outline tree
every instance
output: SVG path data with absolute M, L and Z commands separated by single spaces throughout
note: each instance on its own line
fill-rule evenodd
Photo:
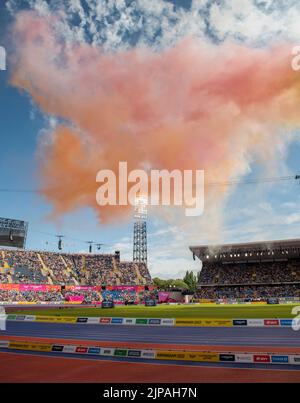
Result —
M 191 291 L 196 291 L 197 285 L 197 276 L 192 272 L 194 271 L 187 271 L 185 276 L 183 280 L 187 285 L 190 292 Z
M 172 279 L 164 280 L 157 277 L 153 279 L 153 283 L 159 288 L 166 289 L 170 289 L 175 288 L 184 290 L 189 289 L 189 286 L 181 279 Z

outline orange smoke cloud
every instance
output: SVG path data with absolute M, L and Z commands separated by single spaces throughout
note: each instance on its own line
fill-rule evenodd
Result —
M 291 46 L 285 44 L 271 49 L 253 49 L 226 43 L 218 46 L 204 44 L 199 39 L 187 38 L 172 48 L 159 52 L 154 52 L 148 49 L 132 49 L 110 54 L 87 44 L 65 44 L 54 29 L 55 20 L 49 21 L 31 12 L 18 14 L 13 30 L 17 49 L 13 61 L 13 74 L 11 80 L 14 85 L 29 92 L 44 113 L 58 117 L 62 121 L 54 131 L 51 142 L 40 147 L 40 159 L 42 186 L 42 194 L 53 204 L 55 213 L 62 214 L 77 207 L 88 206 L 95 208 L 103 222 L 127 212 L 126 208 L 107 207 L 97 208 L 95 197 L 97 188 L 96 173 L 101 169 L 111 169 L 117 172 L 119 161 L 127 161 L 129 170 L 138 168 L 169 169 L 204 169 L 207 182 L 227 181 L 247 172 L 251 157 L 256 154 L 269 162 L 276 157 L 275 151 L 287 142 L 288 138 L 281 129 L 292 129 L 299 126 L 300 75 L 291 69 Z M 206 211 L 220 208 L 228 191 L 208 187 L 206 193 Z

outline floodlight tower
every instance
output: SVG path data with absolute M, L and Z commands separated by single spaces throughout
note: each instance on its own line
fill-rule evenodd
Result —
M 147 222 L 146 224 L 147 216 L 147 206 L 148 202 L 147 197 L 140 196 L 135 199 L 134 214 L 134 228 L 133 251 L 133 262 L 144 263 L 147 265 Z

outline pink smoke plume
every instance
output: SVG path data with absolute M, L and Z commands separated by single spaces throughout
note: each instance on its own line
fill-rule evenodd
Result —
M 276 157 L 276 153 L 289 139 L 282 129 L 299 127 L 300 121 L 300 75 L 291 68 L 291 46 L 287 44 L 268 49 L 254 49 L 227 43 L 218 46 L 206 44 L 195 38 L 186 38 L 172 48 L 158 52 L 140 48 L 109 53 L 87 44 L 65 44 L 55 29 L 55 19 L 49 21 L 31 12 L 23 12 L 18 15 L 13 30 L 16 49 L 13 61 L 12 84 L 28 92 L 44 113 L 61 118 L 61 123 L 54 131 L 51 142 L 41 145 L 39 150 L 42 185 L 42 194 L 53 204 L 55 214 L 62 214 L 78 207 L 89 206 L 97 209 L 101 220 L 106 221 L 127 213 L 127 208 L 104 207 L 100 209 L 96 204 L 95 196 L 98 185 L 95 180 L 97 172 L 101 169 L 111 169 L 117 172 L 119 161 L 128 161 L 128 169 L 134 169 L 146 167 L 156 169 L 204 169 L 207 182 L 225 181 L 242 176 L 247 170 L 252 156 L 261 157 L 262 162 L 270 163 Z M 228 191 L 226 187 L 217 190 L 206 187 L 206 212 L 214 211 L 214 215 L 220 216 L 219 210 Z

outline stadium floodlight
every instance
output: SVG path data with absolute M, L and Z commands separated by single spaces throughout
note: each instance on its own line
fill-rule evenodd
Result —
M 135 202 L 134 217 L 136 219 L 142 220 L 146 220 L 147 216 L 147 211 L 148 201 L 147 197 L 143 196 L 139 196 L 135 198 Z
M 62 250 L 63 246 L 62 242 L 62 238 L 65 236 L 61 235 L 56 235 L 56 236 L 58 239 L 58 250 Z
M 134 222 L 133 257 L 133 261 L 139 263 L 143 263 L 147 264 L 147 222 L 146 224 L 147 216 L 147 209 L 148 201 L 147 197 L 141 195 L 135 199 L 134 214 Z
M 91 252 L 92 254 L 92 245 L 95 243 L 92 241 L 86 241 L 87 244 L 89 244 L 89 250 L 88 248 L 90 254 Z

